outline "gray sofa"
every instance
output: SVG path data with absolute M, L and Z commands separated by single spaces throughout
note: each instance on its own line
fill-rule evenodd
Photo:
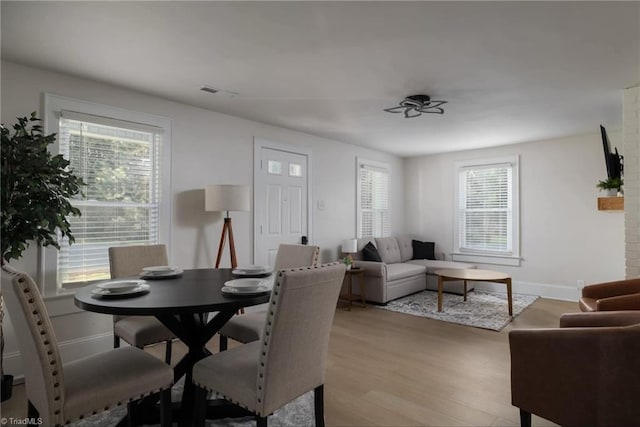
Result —
M 375 238 L 358 238 L 358 252 L 353 256 L 356 266 L 365 269 L 365 292 L 367 300 L 376 303 L 385 304 L 389 301 L 420 291 L 427 289 L 437 290 L 437 278 L 433 272 L 440 269 L 477 268 L 472 264 L 440 260 L 413 259 L 413 250 L 412 241 L 414 237 L 407 235 L 403 235 L 395 237 Z M 363 261 L 362 249 L 369 241 L 376 247 L 383 262 Z M 462 294 L 462 283 L 447 284 L 447 290 Z

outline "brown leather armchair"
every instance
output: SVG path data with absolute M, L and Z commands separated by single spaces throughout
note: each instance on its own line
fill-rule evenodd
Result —
M 637 400 L 640 392 L 640 312 L 630 311 L 613 312 L 564 314 L 560 320 L 560 328 L 550 329 L 512 330 L 509 334 L 511 357 L 511 380 L 512 404 L 520 409 L 521 427 L 531 426 L 531 413 L 561 425 L 574 426 L 640 426 L 640 407 Z
M 584 312 L 601 311 L 628 310 L 640 310 L 640 278 L 610 282 L 597 284 L 584 287 L 582 291 L 582 297 L 579 302 L 580 310 Z

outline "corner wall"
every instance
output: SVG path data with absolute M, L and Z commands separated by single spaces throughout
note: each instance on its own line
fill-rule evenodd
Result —
M 640 87 L 635 87 L 624 90 L 623 116 L 624 164 L 625 219 L 625 254 L 626 278 L 633 278 L 640 277 L 640 146 Z

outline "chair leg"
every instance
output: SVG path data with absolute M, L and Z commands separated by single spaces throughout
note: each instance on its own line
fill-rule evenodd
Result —
M 206 417 L 207 399 L 207 391 L 203 388 L 199 387 L 195 387 L 194 400 L 195 405 L 194 409 L 193 420 L 193 426 L 198 427 L 204 427 L 206 422 L 205 417 Z
M 114 348 L 119 348 L 120 346 L 120 337 L 114 334 L 114 338 L 113 345 Z
M 172 423 L 171 393 L 171 388 L 168 388 L 160 392 L 160 422 L 161 427 L 171 427 Z
M 324 401 L 323 384 L 314 389 L 314 403 L 315 421 L 316 427 L 325 427 L 324 416 Z
M 169 365 L 170 365 L 171 361 L 172 351 L 172 340 L 168 340 L 166 341 L 165 358 L 165 363 Z
M 222 352 L 222 351 L 226 351 L 228 347 L 228 339 L 226 336 L 220 335 L 219 338 L 219 351 Z
M 127 427 L 133 427 L 137 425 L 135 421 L 135 412 L 136 414 L 135 407 L 137 403 L 138 402 L 128 402 L 127 405 Z
M 531 413 L 526 411 L 522 409 L 520 409 L 520 421 L 521 427 L 531 427 Z
M 258 415 L 256 415 L 256 426 L 259 427 L 267 427 L 268 425 L 267 418 L 266 416 L 262 417 Z
M 35 407 L 29 399 L 28 404 L 28 413 L 29 423 L 28 425 L 32 426 L 38 425 L 37 421 L 39 417 L 39 412 Z

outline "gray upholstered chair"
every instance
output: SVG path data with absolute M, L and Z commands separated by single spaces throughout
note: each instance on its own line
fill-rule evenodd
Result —
M 15 332 L 23 362 L 29 418 L 42 418 L 42 426 L 60 426 L 127 403 L 130 415 L 135 401 L 150 394 L 161 393 L 161 422 L 163 426 L 171 426 L 170 411 L 170 390 L 173 383 L 173 370 L 165 363 L 137 348 L 129 347 L 112 350 L 63 364 L 59 353 L 57 340 L 45 306 L 35 283 L 27 274 L 2 268 L 2 290 Z
M 228 400 L 241 406 L 255 414 L 258 426 L 267 426 L 267 415 L 310 390 L 314 390 L 316 426 L 324 426 L 323 403 L 323 389 L 328 343 L 338 297 L 342 284 L 346 268 L 343 264 L 338 262 L 317 267 L 304 267 L 280 270 L 277 275 L 269 304 L 268 315 L 264 324 L 263 339 L 212 355 L 197 362 L 193 370 L 193 382 L 199 389 L 197 394 L 198 408 L 196 415 L 200 425 L 204 425 L 204 401 L 208 391 L 215 391 L 221 394 Z
M 114 326 L 114 348 L 119 348 L 121 338 L 131 345 L 139 348 L 166 341 L 165 361 L 168 365 L 171 361 L 172 345 L 172 340 L 176 338 L 174 334 L 153 316 L 113 316 Z M 156 245 L 147 245 L 116 247 L 109 247 L 110 274 L 112 279 L 135 276 L 139 275 L 144 267 L 166 265 L 168 261 L 166 246 L 162 244 Z
M 267 309 L 238 315 L 229 320 L 220 331 L 220 342 L 219 348 L 222 352 L 227 349 L 227 339 L 229 338 L 242 343 L 249 343 L 260 339 L 267 313 Z M 286 244 L 280 244 L 277 253 L 274 263 L 274 275 L 279 269 L 310 266 L 316 266 L 318 262 L 319 252 L 319 247 L 310 245 Z
M 640 392 L 640 310 L 564 314 L 560 320 L 560 329 L 518 329 L 510 331 L 509 338 L 511 357 L 511 388 L 513 405 L 520 408 L 521 427 L 531 427 L 531 413 L 561 425 L 574 426 L 640 426 L 640 412 L 638 408 L 638 396 Z

